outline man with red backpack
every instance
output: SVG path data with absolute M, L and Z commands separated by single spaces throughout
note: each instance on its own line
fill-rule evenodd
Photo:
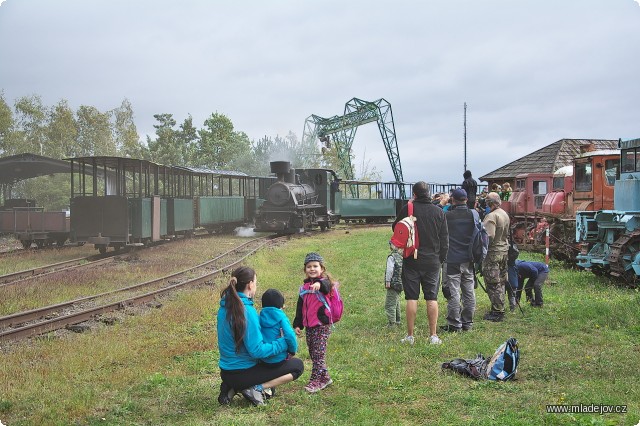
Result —
M 429 343 L 434 344 L 442 343 L 437 334 L 438 300 L 441 266 L 445 262 L 448 250 L 448 233 L 445 215 L 442 209 L 432 204 L 429 188 L 426 182 L 420 181 L 413 185 L 413 215 L 416 219 L 415 228 L 418 238 L 417 256 L 406 257 L 403 262 L 402 279 L 406 302 L 407 336 L 401 342 L 415 344 L 414 330 L 418 302 L 421 287 L 426 301 L 429 326 Z M 393 228 L 408 215 L 408 206 L 404 205 L 391 228 Z

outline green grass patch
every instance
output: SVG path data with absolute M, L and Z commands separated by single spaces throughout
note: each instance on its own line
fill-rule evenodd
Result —
M 43 338 L 7 349 L 0 359 L 0 420 L 9 425 L 53 424 L 128 425 L 246 425 L 351 424 L 355 425 L 476 424 L 528 424 L 636 425 L 640 419 L 639 373 L 636 365 L 639 358 L 640 292 L 614 286 L 606 280 L 552 263 L 550 278 L 544 288 L 545 308 L 507 314 L 504 323 L 483 322 L 480 316 L 490 308 L 487 296 L 478 288 L 477 321 L 472 332 L 442 336 L 443 346 L 427 346 L 428 330 L 424 302 L 420 302 L 416 330 L 417 344 L 412 347 L 399 344 L 405 330 L 385 327 L 383 274 L 388 247 L 389 229 L 331 231 L 259 252 L 248 261 L 258 272 L 258 299 L 267 288 L 278 288 L 285 294 L 287 315 L 292 319 L 298 290 L 303 278 L 304 254 L 316 250 L 324 256 L 329 271 L 340 281 L 346 313 L 329 338 L 328 365 L 335 384 L 318 394 L 308 395 L 303 389 L 312 367 L 304 339 L 300 339 L 300 355 L 307 369 L 299 381 L 279 387 L 277 396 L 264 407 L 254 408 L 238 396 L 228 408 L 217 405 L 219 380 L 215 324 L 220 288 L 227 280 L 219 279 L 218 286 L 182 292 L 165 301 L 161 308 L 85 334 L 52 339 Z M 440 371 L 441 363 L 457 357 L 473 358 L 478 352 L 488 356 L 510 335 L 519 339 L 522 359 L 516 382 L 475 381 Z M 595 404 L 626 405 L 627 414 L 546 414 L 547 404 Z M 444 324 L 447 304 L 441 299 L 439 324 Z M 538 254 L 522 253 L 522 259 L 543 260 Z

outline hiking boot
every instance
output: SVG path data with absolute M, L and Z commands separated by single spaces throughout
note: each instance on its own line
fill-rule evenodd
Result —
M 483 319 L 494 322 L 499 322 L 503 321 L 504 317 L 504 313 L 500 312 L 491 311 L 489 312 L 483 316 Z
M 455 327 L 448 324 L 449 325 L 440 326 L 440 331 L 445 332 L 451 333 L 452 332 L 461 332 L 463 328 L 459 327 Z
M 407 343 L 414 346 L 415 340 L 414 336 L 410 336 L 408 335 L 401 339 L 401 343 Z
M 252 387 L 248 388 L 241 391 L 242 396 L 249 401 L 255 406 L 265 405 L 263 392 L 259 390 L 256 385 Z
M 543 303 L 538 303 L 532 302 L 530 307 L 541 308 L 543 307 Z
M 461 328 L 463 332 L 470 331 L 472 330 L 473 326 L 471 325 L 465 325 L 463 324 Z
M 219 404 L 224 405 L 229 405 L 235 394 L 235 390 L 231 388 L 223 381 L 220 385 L 220 392 L 218 398 L 218 400 Z
M 442 342 L 440 338 L 436 335 L 433 335 L 429 337 L 429 343 L 437 345 L 442 344 Z

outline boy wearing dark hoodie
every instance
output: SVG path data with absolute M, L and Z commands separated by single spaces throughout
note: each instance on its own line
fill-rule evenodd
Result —
M 275 289 L 268 289 L 262 296 L 262 309 L 260 313 L 260 324 L 264 342 L 266 343 L 271 342 L 283 336 L 288 346 L 287 353 L 281 353 L 261 360 L 266 364 L 276 366 L 282 363 L 290 356 L 297 352 L 297 338 L 288 318 L 282 309 L 284 305 L 284 297 L 281 292 Z

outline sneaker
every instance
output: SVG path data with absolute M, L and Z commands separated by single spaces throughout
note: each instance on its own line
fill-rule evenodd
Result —
M 442 344 L 442 342 L 440 338 L 436 335 L 433 335 L 429 337 L 429 343 L 432 344 Z
M 220 392 L 218 398 L 218 400 L 219 404 L 224 405 L 229 405 L 235 394 L 236 393 L 234 389 L 230 388 L 224 381 L 220 385 Z
M 271 388 L 266 388 L 263 390 L 263 394 L 266 399 L 270 399 L 274 397 L 276 394 L 276 388 L 274 387 L 269 387 Z
M 483 316 L 483 319 L 494 322 L 499 322 L 503 321 L 504 317 L 504 313 L 500 312 L 491 311 L 489 312 Z
M 443 332 L 448 332 L 446 333 L 455 332 L 461 332 L 463 328 L 459 327 L 455 327 L 448 324 L 449 325 L 440 326 L 440 330 Z
M 407 343 L 414 346 L 415 340 L 414 336 L 410 336 L 408 335 L 401 339 L 401 343 Z
M 315 393 L 322 389 L 318 381 L 312 381 L 308 384 L 306 385 L 304 389 L 309 393 Z
M 322 383 L 318 383 L 319 390 L 325 389 L 327 387 L 333 383 L 333 381 L 330 377 L 328 380 Z
M 242 396 L 249 401 L 255 406 L 265 405 L 263 391 L 258 390 L 256 386 L 251 387 L 241 391 Z

